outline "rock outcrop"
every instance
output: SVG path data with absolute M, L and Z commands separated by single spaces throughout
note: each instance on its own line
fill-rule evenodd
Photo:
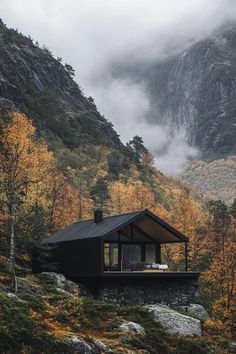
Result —
M 40 273 L 40 278 L 47 282 L 55 287 L 57 291 L 62 293 L 71 295 L 75 292 L 78 291 L 78 285 L 75 283 L 67 279 L 63 274 L 59 274 L 54 272 L 44 272 Z
M 169 334 L 181 336 L 185 337 L 186 336 L 201 336 L 202 333 L 200 320 L 181 314 L 165 305 L 155 304 L 157 305 L 149 305 L 145 307 L 151 314 L 155 320 L 155 321 L 159 322 L 162 326 Z
M 183 312 L 186 312 L 186 315 L 192 316 L 200 320 L 204 321 L 208 319 L 209 319 L 209 315 L 205 308 L 200 304 L 189 304 L 189 305 L 185 307 L 186 306 L 180 306 L 179 309 L 180 310 Z
M 97 110 L 92 98 L 86 98 L 83 94 L 81 89 L 73 79 L 74 75 L 73 69 L 68 65 L 63 65 L 60 58 L 55 59 L 47 48 L 40 48 L 37 42 L 35 44 L 31 39 L 12 29 L 8 29 L 0 19 L 0 115 L 12 110 L 18 110 L 27 115 L 48 138 L 59 138 L 68 148 L 75 148 L 79 146 L 88 147 L 92 145 L 103 145 L 119 149 L 123 146 L 118 135 L 112 127 L 111 123 L 106 120 Z
M 111 352 L 108 346 L 102 341 L 98 339 L 93 339 L 89 342 L 74 335 L 73 336 L 69 336 L 65 338 L 66 342 L 70 349 L 72 349 L 74 354 L 100 354 L 111 353 Z
M 161 61 L 157 59 L 149 63 L 128 63 L 124 62 L 113 68 L 116 76 L 124 77 L 131 76 L 133 81 L 142 82 L 146 87 L 146 91 L 150 100 L 151 106 L 147 119 L 154 124 L 170 126 L 172 130 L 182 129 L 186 131 L 188 143 L 197 147 L 204 156 L 213 156 L 218 157 L 224 154 L 231 154 L 236 153 L 236 70 L 235 62 L 236 48 L 236 26 L 222 29 L 217 33 L 188 47 L 182 52 Z
M 145 334 L 145 330 L 144 327 L 137 323 L 131 321 L 127 321 L 123 323 L 118 327 L 118 330 L 125 333 L 128 332 L 138 334 Z
M 72 350 L 73 348 L 74 353 L 79 354 L 96 354 L 91 345 L 84 340 L 78 338 L 77 336 L 73 335 L 74 336 L 67 337 L 66 340 L 67 343 Z

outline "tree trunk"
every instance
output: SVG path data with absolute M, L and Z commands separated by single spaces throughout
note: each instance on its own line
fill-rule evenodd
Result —
M 10 239 L 9 250 L 9 271 L 12 277 L 13 283 L 13 287 L 16 292 L 17 290 L 17 281 L 15 271 L 15 229 L 16 209 L 16 204 L 14 200 L 11 200 L 10 203 L 9 212 L 10 210 L 9 217 Z

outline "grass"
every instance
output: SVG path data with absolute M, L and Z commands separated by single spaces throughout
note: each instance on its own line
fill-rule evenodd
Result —
M 99 338 L 109 345 L 114 354 L 128 353 L 128 349 L 138 353 L 142 348 L 153 354 L 186 354 L 190 353 L 207 354 L 227 354 L 227 341 L 219 337 L 183 338 L 174 337 L 167 334 L 160 325 L 156 323 L 146 309 L 137 306 L 127 307 L 111 304 L 89 297 L 82 297 L 77 294 L 70 296 L 59 294 L 56 289 L 39 278 L 32 276 L 27 276 L 28 281 L 41 288 L 41 293 L 30 293 L 26 291 L 17 293 L 18 299 L 10 297 L 4 292 L 0 292 L 0 353 L 74 353 L 65 341 L 65 337 L 73 334 L 90 342 L 92 338 Z M 146 335 L 125 334 L 118 331 L 118 327 L 124 320 L 140 323 L 145 329 Z

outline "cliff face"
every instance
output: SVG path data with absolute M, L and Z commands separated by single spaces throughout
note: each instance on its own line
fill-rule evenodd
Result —
M 193 45 L 180 54 L 162 61 L 147 64 L 141 63 L 127 67 L 125 64 L 114 70 L 116 75 L 131 75 L 133 79 L 146 84 L 149 98 L 151 102 L 151 110 L 148 119 L 159 124 L 168 124 L 174 128 L 184 127 L 187 133 L 187 138 L 189 143 L 198 147 L 204 157 L 227 155 L 236 151 L 236 63 L 236 26 L 235 26 Z
M 92 99 L 86 99 L 80 89 L 73 79 L 74 73 L 71 67 L 62 65 L 60 61 L 53 58 L 49 50 L 45 48 L 43 50 L 29 38 L 24 36 L 16 31 L 11 29 L 7 29 L 1 21 L 0 26 L 0 112 L 3 113 L 10 109 L 17 109 L 26 114 L 34 121 L 39 128 L 44 130 L 47 136 L 52 136 L 61 138 L 64 144 L 70 148 L 76 147 L 80 145 L 99 144 L 115 148 L 121 147 L 122 145 L 117 134 L 113 129 L 111 123 L 99 114 Z
M 236 149 L 236 26 L 232 26 L 220 31 L 208 38 L 194 44 L 183 52 L 171 57 L 150 63 L 141 62 L 134 64 L 123 63 L 113 66 L 113 72 L 115 77 L 129 77 L 136 82 L 145 84 L 150 104 L 150 110 L 145 118 L 154 124 L 167 125 L 173 130 L 185 128 L 187 143 L 199 149 L 199 161 L 195 161 L 182 172 L 182 178 L 192 185 L 196 190 L 212 198 L 220 198 L 230 203 L 236 196 L 234 187 L 236 171 L 235 159 Z
M 164 64 L 168 69 L 164 78 L 163 75 L 162 63 L 151 69 L 155 78 L 150 85 L 150 91 L 153 103 L 156 108 L 160 107 L 160 112 L 163 117 L 169 117 L 170 123 L 178 127 L 183 126 L 187 129 L 189 143 L 193 145 L 197 145 L 204 154 L 214 154 L 231 153 L 236 150 L 236 67 L 235 63 L 236 53 L 236 26 L 235 28 L 200 42 L 196 44 L 177 57 Z M 158 87 L 154 83 L 162 81 L 159 79 L 163 79 L 158 91 Z

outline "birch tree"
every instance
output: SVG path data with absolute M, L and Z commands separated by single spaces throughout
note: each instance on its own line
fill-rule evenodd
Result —
M 10 113 L 7 121 L 1 120 L 2 131 L 0 137 L 0 156 L 1 192 L 4 196 L 4 200 L 6 208 L 8 223 L 8 235 L 9 271 L 13 278 L 15 289 L 17 288 L 15 273 L 15 244 L 17 215 L 18 209 L 22 200 L 27 193 L 27 189 L 33 184 L 40 183 L 47 174 L 50 168 L 51 162 L 53 158 L 52 154 L 48 152 L 45 143 L 36 138 L 35 129 L 30 120 L 20 113 Z

